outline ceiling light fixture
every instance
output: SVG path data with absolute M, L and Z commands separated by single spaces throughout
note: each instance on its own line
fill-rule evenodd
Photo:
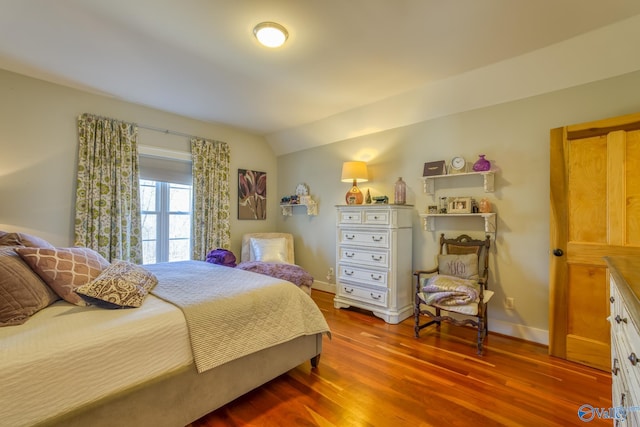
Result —
M 262 22 L 255 26 L 253 32 L 258 41 L 263 45 L 267 47 L 274 48 L 279 47 L 284 44 L 288 37 L 288 32 L 282 25 L 272 22 Z

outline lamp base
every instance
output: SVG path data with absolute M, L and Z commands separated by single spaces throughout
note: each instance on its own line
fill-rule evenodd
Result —
M 358 185 L 354 185 L 346 194 L 345 198 L 348 205 L 355 204 L 362 204 L 364 199 L 364 197 L 362 193 L 357 186 Z

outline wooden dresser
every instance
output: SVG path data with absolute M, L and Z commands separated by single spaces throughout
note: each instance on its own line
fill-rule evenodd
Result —
M 604 257 L 610 272 L 610 298 L 611 308 L 610 312 L 611 334 L 612 392 L 612 408 L 625 408 L 638 407 L 640 403 L 640 313 L 640 257 L 628 256 Z M 640 425 L 640 412 L 632 410 L 626 412 L 626 417 L 625 425 Z M 625 418 L 616 419 L 615 426 Z
M 334 302 L 335 308 L 344 308 L 353 306 L 372 311 L 377 316 L 395 325 L 413 314 L 412 257 L 412 226 L 413 206 L 405 205 L 373 205 L 353 205 L 337 206 L 337 225 L 336 272 L 337 290 Z

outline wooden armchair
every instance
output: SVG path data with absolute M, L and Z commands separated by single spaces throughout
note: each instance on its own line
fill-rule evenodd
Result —
M 415 335 L 418 339 L 420 330 L 435 323 L 439 326 L 443 320 L 458 326 L 471 326 L 477 329 L 477 353 L 482 354 L 484 340 L 488 331 L 487 316 L 487 303 L 493 294 L 488 288 L 488 259 L 490 244 L 489 236 L 484 240 L 475 240 L 465 234 L 453 239 L 447 239 L 443 233 L 440 237 L 440 246 L 438 258 L 438 266 L 430 270 L 420 270 L 413 272 L 416 278 L 415 315 Z M 425 324 L 420 324 L 421 316 L 430 318 Z M 454 314 L 446 316 L 443 311 Z

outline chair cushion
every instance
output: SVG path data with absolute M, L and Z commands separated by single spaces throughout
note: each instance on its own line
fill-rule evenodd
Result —
M 469 315 L 474 316 L 478 314 L 478 302 L 474 302 L 468 304 L 462 305 L 444 306 L 446 305 L 432 304 L 431 306 L 437 307 L 447 311 L 454 312 L 465 315 Z M 494 292 L 490 290 L 484 290 L 483 295 L 483 300 L 485 304 L 491 299 L 494 294 Z M 422 304 L 426 304 L 425 300 L 426 298 L 422 291 L 418 296 Z
M 438 268 L 439 274 L 459 277 L 465 279 L 469 279 L 478 280 L 479 276 L 478 269 L 478 259 L 477 255 L 473 254 L 456 255 L 452 254 L 447 254 L 445 255 L 438 255 Z

